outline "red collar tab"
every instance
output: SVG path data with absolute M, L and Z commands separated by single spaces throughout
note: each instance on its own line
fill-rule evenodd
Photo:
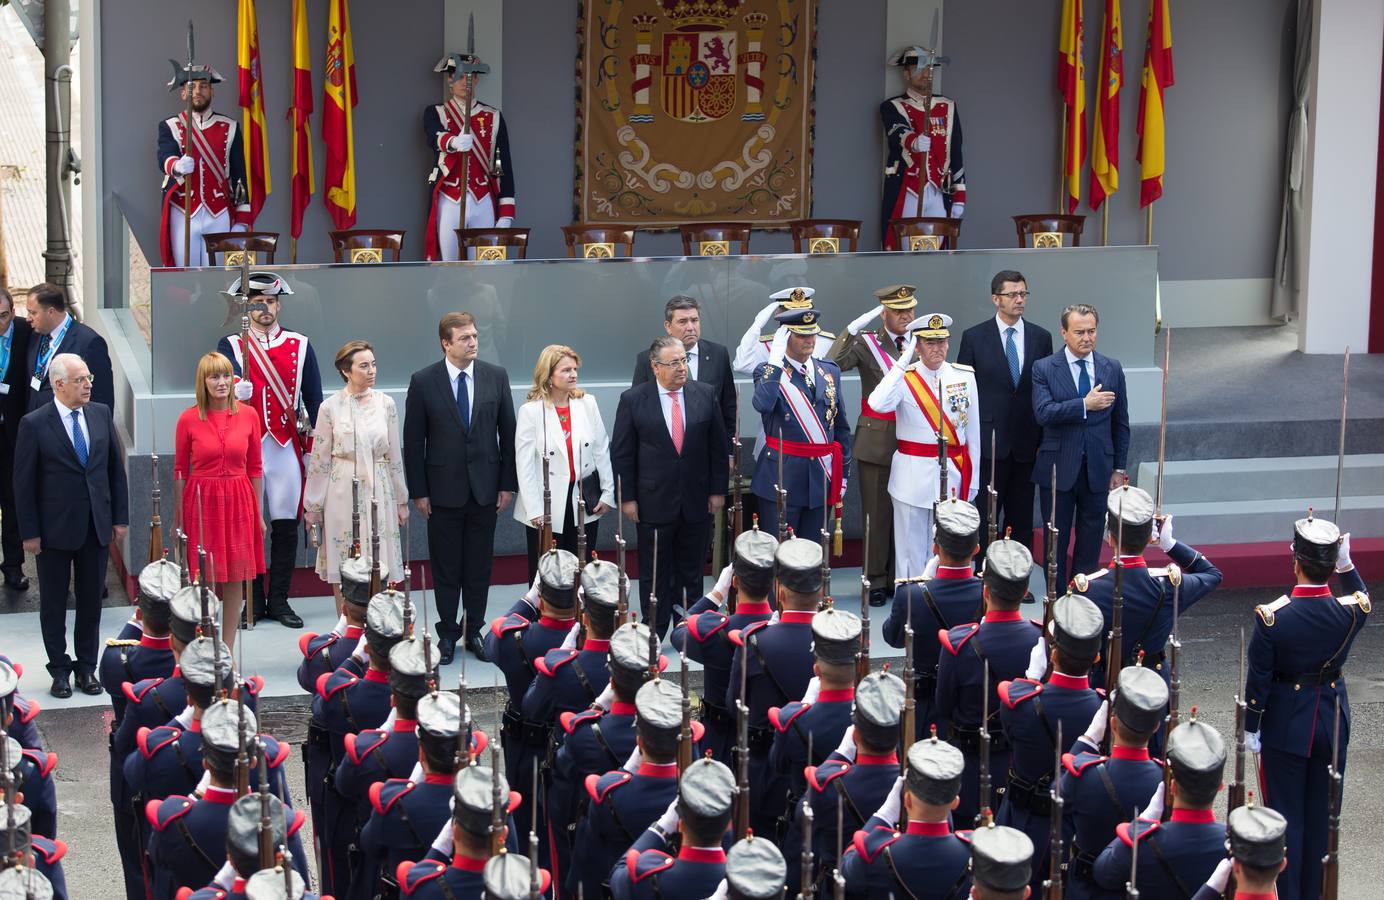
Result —
M 648 762 L 641 762 L 636 774 L 647 777 L 658 778 L 677 778 L 677 762 L 663 764 Z
M 720 848 L 708 848 L 688 847 L 684 846 L 677 855 L 680 861 L 707 863 L 724 864 L 726 859 L 725 851 Z
M 898 756 L 896 752 L 892 752 L 886 755 L 859 754 L 855 761 L 857 765 L 898 765 Z
M 780 624 L 811 624 L 815 615 L 815 611 L 786 610 L 780 613 Z
M 142 647 L 165 650 L 171 649 L 171 636 L 167 636 L 159 637 L 151 636 L 146 633 L 142 635 L 139 644 Z
M 1146 761 L 1150 759 L 1149 751 L 1146 747 L 1142 748 L 1135 748 L 1115 746 L 1111 750 L 1110 758 L 1113 759 L 1133 761 Z
M 937 571 L 936 578 L 946 580 L 961 580 L 970 579 L 975 577 L 975 570 L 970 566 L 947 566 L 939 565 Z
M 613 702 L 609 713 L 613 715 L 632 716 L 636 716 L 636 707 L 634 703 L 629 703 L 617 700 Z
M 424 783 L 429 784 L 436 784 L 449 785 L 453 782 L 454 776 L 446 773 L 430 773 L 425 775 L 424 779 Z
M 853 687 L 841 689 L 825 689 L 819 691 L 818 702 L 823 703 L 853 701 L 855 694 L 855 689 Z
M 176 665 L 172 673 L 171 677 L 176 678 L 181 678 L 181 672 L 180 665 Z
M 416 733 L 417 721 L 412 719 L 397 718 L 394 723 L 393 728 L 393 732 L 408 733 Z
M 1086 690 L 1090 689 L 1089 676 L 1074 676 L 1059 672 L 1052 671 L 1049 681 L 1050 686 L 1078 690 Z
M 769 615 L 773 613 L 770 605 L 767 600 L 763 601 L 748 601 L 742 600 L 737 602 L 736 608 L 733 614 L 742 615 Z
M 233 882 L 231 889 L 233 893 L 243 893 L 246 886 L 246 879 L 236 878 Z
M 483 871 L 488 860 L 472 858 L 461 854 L 454 854 L 451 867 L 469 872 L 479 873 Z
M 343 637 L 349 640 L 358 640 L 364 633 L 364 628 L 361 626 L 348 626 Z
M 1147 562 L 1141 554 L 1140 556 L 1121 556 L 1119 559 L 1121 566 L 1125 568 L 1147 568 Z
M 189 724 L 187 730 L 193 733 L 200 733 L 202 730 L 200 718 L 194 718 Z
M 1236 900 L 1277 900 L 1277 895 L 1274 891 L 1266 892 L 1253 892 L 1237 890 L 1234 896 Z
M 570 630 L 571 626 L 575 623 L 575 618 L 565 619 L 555 618 L 547 615 L 541 615 L 537 624 L 543 627 L 556 630 Z
M 364 675 L 364 680 L 368 682 L 381 683 L 387 683 L 389 679 L 388 674 L 372 667 L 367 669 Z
M 223 788 L 209 785 L 204 792 L 202 799 L 207 802 L 224 805 L 232 805 L 236 800 L 238 796 L 237 791 L 233 788 Z
M 1291 597 L 1332 597 L 1333 595 L 1328 585 L 1296 585 L 1291 592 Z
M 989 622 L 1017 622 L 1022 621 L 1023 617 L 1021 610 L 1011 610 L 1007 611 L 996 610 L 985 613 L 984 621 Z
M 603 653 L 609 653 L 609 639 L 600 639 L 588 638 L 584 643 L 582 649 L 584 651 Z
M 948 822 L 931 822 L 909 821 L 906 834 L 912 835 L 937 837 L 951 835 L 951 829 Z
M 1198 810 L 1175 808 L 1171 813 L 1171 822 L 1181 822 L 1195 824 L 1210 824 L 1216 821 L 1213 809 Z

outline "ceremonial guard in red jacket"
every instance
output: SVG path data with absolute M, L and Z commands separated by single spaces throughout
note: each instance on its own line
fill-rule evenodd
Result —
M 932 92 L 933 70 L 947 63 L 948 59 L 924 48 L 914 46 L 903 49 L 890 58 L 889 64 L 902 69 L 906 84 L 906 91 L 881 103 L 880 114 L 888 149 L 881 214 L 884 249 L 894 249 L 894 237 L 889 224 L 891 219 L 920 216 L 962 218 L 965 210 L 966 193 L 962 146 L 962 131 L 955 101 Z

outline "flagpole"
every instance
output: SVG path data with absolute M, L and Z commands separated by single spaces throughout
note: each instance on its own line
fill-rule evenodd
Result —
M 1146 244 L 1153 245 L 1153 212 L 1154 202 L 1151 201 L 1146 209 Z
M 1061 137 L 1060 142 L 1058 187 L 1056 213 L 1063 214 L 1066 210 L 1064 201 L 1066 189 L 1066 163 L 1065 159 L 1067 142 L 1066 124 L 1066 105 L 1065 100 L 1061 105 L 1063 113 L 1060 127 Z

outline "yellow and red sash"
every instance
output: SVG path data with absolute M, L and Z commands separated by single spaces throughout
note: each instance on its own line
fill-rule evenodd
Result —
M 927 383 L 915 369 L 904 374 L 904 381 L 931 428 L 945 437 L 948 446 L 947 457 L 956 467 L 961 477 L 959 496 L 962 500 L 967 499 L 973 474 L 970 448 L 963 444 L 952 421 L 944 414 L 939 402 Z

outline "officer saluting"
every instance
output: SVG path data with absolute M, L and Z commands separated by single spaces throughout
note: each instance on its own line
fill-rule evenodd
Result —
M 762 332 L 768 323 L 777 313 L 792 310 L 812 309 L 815 289 L 805 286 L 786 288 L 771 294 L 771 302 L 759 311 L 737 346 L 732 366 L 736 372 L 752 376 L 758 368 L 768 361 L 773 336 L 763 337 Z M 827 356 L 830 345 L 818 341 L 811 354 L 818 359 Z
M 1308 516 L 1295 522 L 1293 548 L 1296 585 L 1289 594 L 1256 608 L 1256 619 L 1247 654 L 1246 703 L 1246 743 L 1252 752 L 1262 752 L 1263 799 L 1284 815 L 1287 822 L 1286 843 L 1287 864 L 1279 883 L 1280 898 L 1316 897 L 1322 882 L 1322 858 L 1326 852 L 1328 819 L 1328 765 L 1344 770 L 1352 720 L 1343 670 L 1355 638 L 1365 625 L 1371 607 L 1364 581 L 1350 560 L 1350 538 L 1329 521 L 1313 517 L 1310 510 Z M 1335 598 L 1327 583 L 1334 568 L 1344 595 Z M 1338 733 L 1341 740 L 1334 753 L 1332 745 Z
M 1230 875 L 1235 874 L 1236 890 L 1232 900 L 1260 900 L 1276 896 L 1276 882 L 1285 865 L 1285 838 L 1287 823 L 1283 816 L 1271 808 L 1251 804 L 1233 810 L 1228 816 L 1227 830 L 1230 857 L 1222 860 L 1211 877 L 1193 896 L 1192 900 L 1215 900 L 1225 895 Z

